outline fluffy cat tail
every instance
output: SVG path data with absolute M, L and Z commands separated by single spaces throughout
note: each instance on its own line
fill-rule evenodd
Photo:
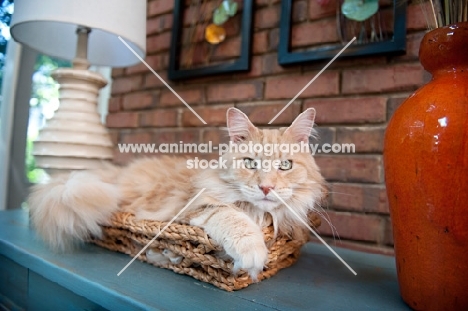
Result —
M 34 186 L 28 200 L 33 225 L 41 237 L 52 249 L 62 251 L 71 249 L 75 244 L 86 239 L 90 236 L 95 236 L 99 237 L 102 233 L 99 225 L 108 223 L 112 214 L 118 210 L 119 200 L 119 192 L 116 183 L 119 168 L 111 167 L 105 170 L 72 172 L 68 175 L 54 177 L 47 183 Z

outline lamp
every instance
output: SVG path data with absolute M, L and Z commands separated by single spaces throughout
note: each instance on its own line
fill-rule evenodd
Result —
M 49 174 L 62 171 L 99 168 L 103 163 L 112 159 L 113 152 L 110 137 L 106 128 L 101 124 L 97 108 L 98 91 L 108 83 L 103 76 L 87 69 L 90 64 L 103 66 L 124 67 L 137 63 L 138 59 L 117 37 L 121 37 L 143 58 L 146 48 L 146 0 L 41 0 L 17 0 L 15 4 L 15 11 L 12 18 L 10 31 L 14 40 L 44 54 L 72 61 L 73 68 L 60 68 L 52 73 L 52 77 L 60 84 L 59 91 L 60 106 L 54 115 L 40 132 L 33 149 L 38 167 L 44 168 Z

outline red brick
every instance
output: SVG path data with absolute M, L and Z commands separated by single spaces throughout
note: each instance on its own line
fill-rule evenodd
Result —
M 148 36 L 149 35 L 155 34 L 163 31 L 171 29 L 173 26 L 173 14 L 171 13 L 160 16 L 148 19 L 147 22 L 146 32 Z
M 381 217 L 372 215 L 356 214 L 345 212 L 328 211 L 327 213 L 338 234 L 336 238 L 357 240 L 359 241 L 380 242 L 384 239 L 384 232 L 385 220 Z M 334 235 L 330 227 L 327 223 L 323 223 L 319 229 L 319 232 L 324 235 L 330 236 Z
M 393 232 L 392 223 L 390 218 L 389 217 L 385 219 L 385 224 L 384 235 L 383 244 L 392 246 L 394 245 Z
M 316 155 L 315 159 L 323 175 L 328 181 L 351 182 L 376 183 L 383 183 L 383 174 L 382 155 L 332 155 L 330 154 L 326 156 L 322 155 Z
M 148 144 L 152 142 L 152 133 L 146 132 L 133 132 L 129 133 L 124 133 L 120 136 L 122 136 L 121 142 L 124 144 Z
M 159 62 L 160 67 L 158 71 L 158 73 L 163 70 L 167 70 L 169 66 L 169 56 L 166 52 L 166 54 L 160 54 L 161 58 L 160 59 L 160 64 Z
M 111 73 L 111 77 L 114 78 L 123 76 L 125 73 L 125 68 L 113 68 Z
M 145 75 L 144 83 L 144 87 L 147 88 L 162 87 L 166 87 L 161 81 L 158 77 L 157 77 L 151 72 L 149 72 L 149 73 Z M 175 84 L 169 80 L 168 79 L 167 75 L 167 71 L 157 71 L 157 74 L 167 83 L 172 86 Z
M 354 58 L 339 58 L 334 61 L 327 70 L 334 69 L 343 69 L 347 67 L 354 67 L 359 68 L 380 65 L 384 65 L 388 63 L 388 57 L 380 55 L 378 56 L 373 55 L 373 56 L 360 57 Z M 314 65 L 308 65 L 304 67 L 304 71 L 313 70 L 318 70 L 323 68 L 324 64 L 321 62 Z
M 294 47 L 308 46 L 310 45 L 326 43 L 333 43 L 339 40 L 336 27 L 336 19 L 327 19 L 308 23 L 304 23 L 296 25 L 292 27 L 291 38 L 291 46 Z
M 153 133 L 153 137 L 152 141 L 157 144 L 159 145 L 165 143 L 172 143 L 179 142 L 177 138 L 178 131 L 172 131 L 163 130 Z
M 216 46 L 212 55 L 211 59 L 214 60 L 222 60 L 232 58 L 239 57 L 241 52 L 241 38 L 239 37 L 235 37 L 237 38 L 229 39 Z
M 254 17 L 255 24 L 255 28 L 259 28 L 261 29 L 277 27 L 277 26 L 279 22 L 279 7 L 275 6 L 269 6 L 269 7 L 258 10 L 255 11 L 255 19 Z
M 134 93 L 126 95 L 123 98 L 122 106 L 124 110 L 137 110 L 147 108 L 153 106 L 155 101 L 154 99 L 154 95 L 150 93 L 146 92 L 143 92 L 139 93 Z
M 200 130 L 189 129 L 191 130 L 179 130 L 159 131 L 153 134 L 153 142 L 159 145 L 161 144 L 176 143 L 180 143 L 181 140 L 184 143 L 199 143 L 200 139 Z
M 266 52 L 268 48 L 268 31 L 263 31 L 259 32 L 256 32 L 253 37 L 253 54 L 262 54 Z
M 310 143 L 315 143 L 319 145 L 321 149 L 322 148 L 324 144 L 334 144 L 336 139 L 335 140 L 336 134 L 336 128 L 334 127 L 330 127 L 316 126 L 315 129 L 316 130 L 318 135 L 317 139 L 311 138 L 309 139 Z
M 229 142 L 229 137 L 228 132 L 219 128 L 215 129 L 207 129 L 203 131 L 202 140 L 205 143 L 212 142 L 213 146 L 215 146 L 221 144 L 225 144 Z
M 429 29 L 428 22 L 430 25 L 434 25 L 434 20 L 432 11 L 429 0 L 428 2 L 415 4 L 407 6 L 407 25 L 406 23 L 407 30 L 418 30 Z
M 151 36 L 147 38 L 147 54 L 150 54 L 158 52 L 165 50 L 167 50 L 170 48 L 171 40 L 171 33 L 169 32 L 165 32 L 158 35 Z
M 292 98 L 315 77 L 315 73 L 310 72 L 306 75 L 282 76 L 267 79 L 266 83 L 265 98 L 268 99 Z M 300 95 L 300 98 L 319 96 L 334 95 L 339 93 L 339 73 L 335 71 L 325 71 Z
M 107 115 L 106 126 L 110 128 L 134 128 L 138 127 L 138 122 L 139 120 L 138 113 L 134 112 L 119 112 L 117 113 L 112 113 Z
M 305 21 L 307 18 L 307 11 L 308 13 L 307 6 L 308 4 L 306 0 L 302 0 L 298 1 L 293 1 L 292 16 L 292 22 L 296 23 Z
M 136 154 L 132 153 L 128 152 L 130 153 L 119 152 L 121 151 L 117 148 L 116 147 L 113 151 L 113 163 L 117 165 L 126 165 L 136 158 Z
M 167 59 L 167 55 L 163 55 L 159 54 L 160 55 L 154 55 L 148 56 L 145 58 L 145 62 L 154 70 L 159 70 L 163 68 L 167 67 L 168 62 Z M 142 62 L 141 62 L 136 65 L 127 68 L 127 74 L 143 73 L 150 72 L 150 69 Z
M 375 153 L 383 151 L 383 144 L 385 131 L 385 127 L 338 127 L 336 133 L 336 142 L 340 144 L 347 143 L 351 143 L 355 145 L 355 151 L 358 153 L 371 152 Z
M 189 105 L 201 105 L 204 101 L 204 90 L 202 86 L 198 88 L 181 90 L 177 88 L 175 90 L 180 97 Z M 177 97 L 169 90 L 164 90 L 161 94 L 160 103 L 159 101 L 160 106 L 180 106 L 184 105 L 182 101 Z
M 150 71 L 149 70 L 144 63 L 140 62 L 138 64 L 128 67 L 127 66 L 128 74 L 142 73 L 148 71 Z M 148 58 L 150 57 L 147 57 L 145 61 L 151 66 L 149 67 L 153 67 L 154 65 L 155 64 L 151 65 L 148 62 Z M 153 55 L 152 57 L 154 57 Z
M 117 112 L 121 110 L 121 104 L 122 98 L 120 97 L 112 97 L 109 99 L 108 106 L 108 111 L 111 112 Z
M 267 54 L 262 56 L 263 58 L 263 66 L 262 72 L 264 75 L 275 74 L 291 72 L 297 71 L 297 67 L 284 67 L 278 64 L 278 57 L 276 53 L 272 53 L 274 54 Z
M 419 65 L 410 65 L 402 64 L 381 68 L 367 69 L 347 70 L 343 72 L 342 91 L 346 94 L 392 91 L 409 90 L 418 88 L 426 82 L 426 77 L 424 73 L 424 69 Z
M 263 56 L 253 56 L 251 60 L 251 64 L 250 65 L 251 67 L 249 72 L 243 73 L 237 73 L 234 78 L 240 78 L 240 79 L 244 78 L 257 77 L 262 75 L 263 67 Z
M 387 120 L 389 121 L 392 116 L 396 110 L 407 98 L 408 97 L 397 97 L 393 98 L 389 98 L 388 100 L 387 107 Z
M 348 98 L 326 99 L 313 99 L 305 101 L 304 105 L 304 109 L 312 107 L 316 109 L 317 113 L 316 118 L 316 122 L 320 125 L 325 124 L 368 123 L 378 123 L 386 121 L 386 98 L 382 97 L 369 97 L 367 98 Z
M 232 84 L 212 84 L 207 87 L 207 98 L 209 102 L 216 102 L 237 101 L 254 99 L 258 99 L 262 97 L 263 89 L 263 84 L 257 81 L 257 82 L 240 83 Z
M 324 17 L 328 17 L 335 16 L 336 14 L 337 1 L 336 0 L 332 0 L 327 3 L 328 4 L 322 5 L 316 0 L 309 0 L 309 11 L 308 9 L 310 19 L 318 19 Z
M 226 112 L 229 106 L 224 106 L 222 107 L 205 107 L 195 108 L 194 111 L 210 126 L 226 126 Z M 205 126 L 192 111 L 187 109 L 183 111 L 182 118 L 182 126 L 190 126 L 188 127 L 197 126 Z
M 332 208 L 341 210 L 374 213 L 389 214 L 389 210 L 385 186 L 381 185 L 351 184 L 349 183 L 336 183 L 331 185 L 331 189 L 330 193 L 331 199 L 330 203 Z
M 141 114 L 140 119 L 140 126 L 145 127 L 173 127 L 177 126 L 177 118 L 178 114 L 176 110 L 161 110 L 157 109 L 159 110 L 149 111 Z
M 148 16 L 153 16 L 172 11 L 174 7 L 174 1 L 176 0 L 154 0 L 149 2 L 147 6 Z
M 237 105 L 237 107 L 244 112 L 255 125 L 265 125 L 273 119 L 279 111 L 280 111 L 285 107 L 287 103 L 278 101 L 272 102 L 258 102 L 242 104 Z M 284 111 L 278 117 L 273 123 L 273 125 L 290 125 L 295 118 L 299 115 L 300 111 L 300 104 L 297 100 L 296 102 L 294 102 Z
M 263 69 L 263 57 L 261 56 L 254 56 L 253 55 L 252 60 L 250 63 L 250 70 L 247 74 L 247 77 L 257 77 L 262 75 Z
M 117 130 L 115 130 L 109 129 L 109 135 L 111 139 L 113 146 L 115 146 L 119 143 L 120 139 L 120 132 Z
M 200 131 L 188 130 L 182 130 L 184 131 L 180 131 L 177 136 L 179 139 L 179 141 L 182 141 L 186 143 L 199 143 L 200 141 Z
M 363 193 L 362 184 L 335 183 L 329 184 L 329 203 L 329 207 L 335 210 L 351 211 L 362 212 L 364 211 L 363 205 L 364 199 Z
M 418 32 L 416 33 L 408 34 L 406 38 L 406 51 L 405 55 L 394 57 L 394 59 L 399 61 L 418 60 L 419 58 L 419 50 L 420 44 L 425 33 L 426 32 Z
M 143 81 L 143 77 L 139 75 L 139 76 L 124 77 L 114 78 L 112 82 L 112 87 L 111 85 L 112 91 L 110 92 L 114 95 L 115 94 L 119 94 L 126 93 L 137 90 L 142 86 Z
M 268 43 L 268 50 L 270 51 L 274 51 L 276 52 L 278 47 L 279 41 L 279 29 L 277 28 L 275 28 L 271 30 L 270 29 Z

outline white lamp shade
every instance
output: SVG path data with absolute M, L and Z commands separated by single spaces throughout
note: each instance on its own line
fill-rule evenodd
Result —
M 130 66 L 139 62 L 138 58 L 118 39 L 119 35 L 136 51 L 139 56 L 144 57 L 146 50 L 146 0 L 16 0 L 10 31 L 13 38 L 17 41 L 39 52 L 64 59 L 71 60 L 76 56 L 77 34 L 76 36 L 77 25 L 91 28 L 88 44 L 88 60 L 91 64 L 118 67 Z

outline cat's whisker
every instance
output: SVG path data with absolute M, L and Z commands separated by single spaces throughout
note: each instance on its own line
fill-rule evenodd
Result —
M 327 192 L 330 194 L 338 194 L 343 195 L 356 197 L 357 195 L 349 193 L 342 192 L 332 191 Z
M 314 208 L 314 211 L 322 217 L 322 219 L 324 219 L 329 226 L 331 230 L 334 241 L 338 236 L 338 240 L 341 241 L 341 239 L 338 232 L 336 228 L 332 223 L 330 218 L 328 214 L 323 208 L 319 206 L 322 211 L 316 208 Z
M 340 239 L 338 232 L 336 228 L 332 223 L 330 218 L 328 214 L 323 208 L 318 201 L 313 208 L 311 210 L 319 215 L 329 226 L 332 232 L 333 239 L 336 239 L 336 236 L 338 236 L 339 241 Z M 296 201 L 300 201 L 298 203 L 301 204 L 305 204 L 305 202 L 303 202 L 296 199 Z
M 357 274 L 346 261 L 345 261 L 327 244 L 323 238 L 322 238 L 308 225 L 306 221 L 305 221 L 295 212 L 293 208 L 288 205 L 285 201 L 281 199 L 274 190 L 271 190 L 274 195 L 277 196 L 280 201 L 297 217 L 299 221 L 303 223 L 320 241 L 322 243 L 343 263 L 354 275 L 358 275 Z

